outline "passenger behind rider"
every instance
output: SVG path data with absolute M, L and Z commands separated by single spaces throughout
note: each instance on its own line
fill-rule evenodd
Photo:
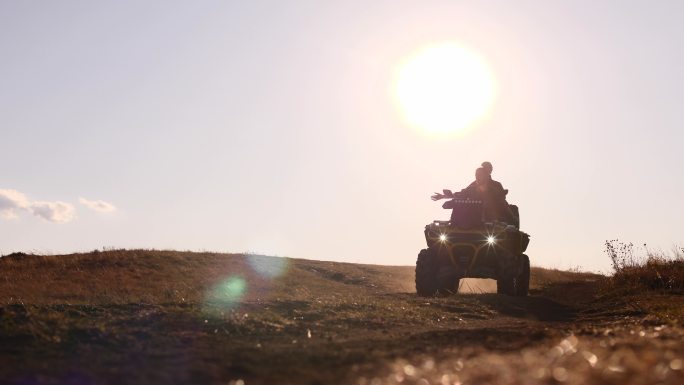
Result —
M 483 167 L 476 169 L 475 177 L 475 181 L 470 184 L 469 186 L 457 193 L 465 198 L 484 200 L 491 201 L 501 197 L 505 198 L 507 191 L 503 189 L 503 186 L 498 181 L 494 181 L 491 177 L 491 171 Z
M 510 208 L 506 198 L 508 190 L 504 189 L 501 183 L 492 179 L 491 175 L 493 168 L 490 162 L 483 162 L 481 167 L 476 170 L 476 180 L 460 192 L 465 197 L 482 200 L 483 204 L 485 221 L 492 221 L 496 220 L 512 224 L 514 221 L 514 215 Z

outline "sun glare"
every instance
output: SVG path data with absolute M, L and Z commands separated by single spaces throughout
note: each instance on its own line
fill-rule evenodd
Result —
M 494 100 L 496 90 L 494 78 L 485 62 L 476 54 L 455 43 L 441 43 L 428 46 L 417 52 L 399 66 L 394 79 L 394 97 L 407 123 L 432 133 L 449 133 L 460 132 L 485 117 Z

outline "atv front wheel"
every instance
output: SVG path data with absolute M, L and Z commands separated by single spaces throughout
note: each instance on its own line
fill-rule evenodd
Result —
M 432 249 L 424 249 L 420 251 L 416 264 L 415 274 L 415 279 L 417 294 L 421 296 L 434 296 L 437 292 L 439 288 L 438 285 L 437 272 L 438 274 L 437 255 Z
M 520 274 L 516 277 L 515 282 L 515 295 L 523 297 L 528 295 L 529 290 L 530 272 L 530 261 L 528 256 L 522 253 L 521 257 L 522 269 Z
M 528 295 L 529 290 L 530 270 L 530 264 L 529 257 L 524 254 L 520 254 L 520 269 L 518 274 L 512 277 L 507 275 L 497 279 L 497 293 L 500 294 L 519 296 L 523 297 Z

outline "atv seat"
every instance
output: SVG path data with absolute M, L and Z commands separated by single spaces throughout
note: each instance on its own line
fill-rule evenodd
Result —
M 513 222 L 515 223 L 512 223 L 515 227 L 519 229 L 520 227 L 520 220 L 519 209 L 517 205 L 509 204 L 509 207 L 513 215 Z

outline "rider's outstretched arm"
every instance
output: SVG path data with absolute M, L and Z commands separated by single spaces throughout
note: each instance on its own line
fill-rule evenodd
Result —
M 454 198 L 454 195 L 451 190 L 445 189 L 444 188 L 443 193 L 434 193 L 431 197 L 432 200 L 435 201 L 442 199 L 449 199 Z
M 443 194 L 438 193 L 434 193 L 431 197 L 432 200 L 435 201 L 446 198 Z

